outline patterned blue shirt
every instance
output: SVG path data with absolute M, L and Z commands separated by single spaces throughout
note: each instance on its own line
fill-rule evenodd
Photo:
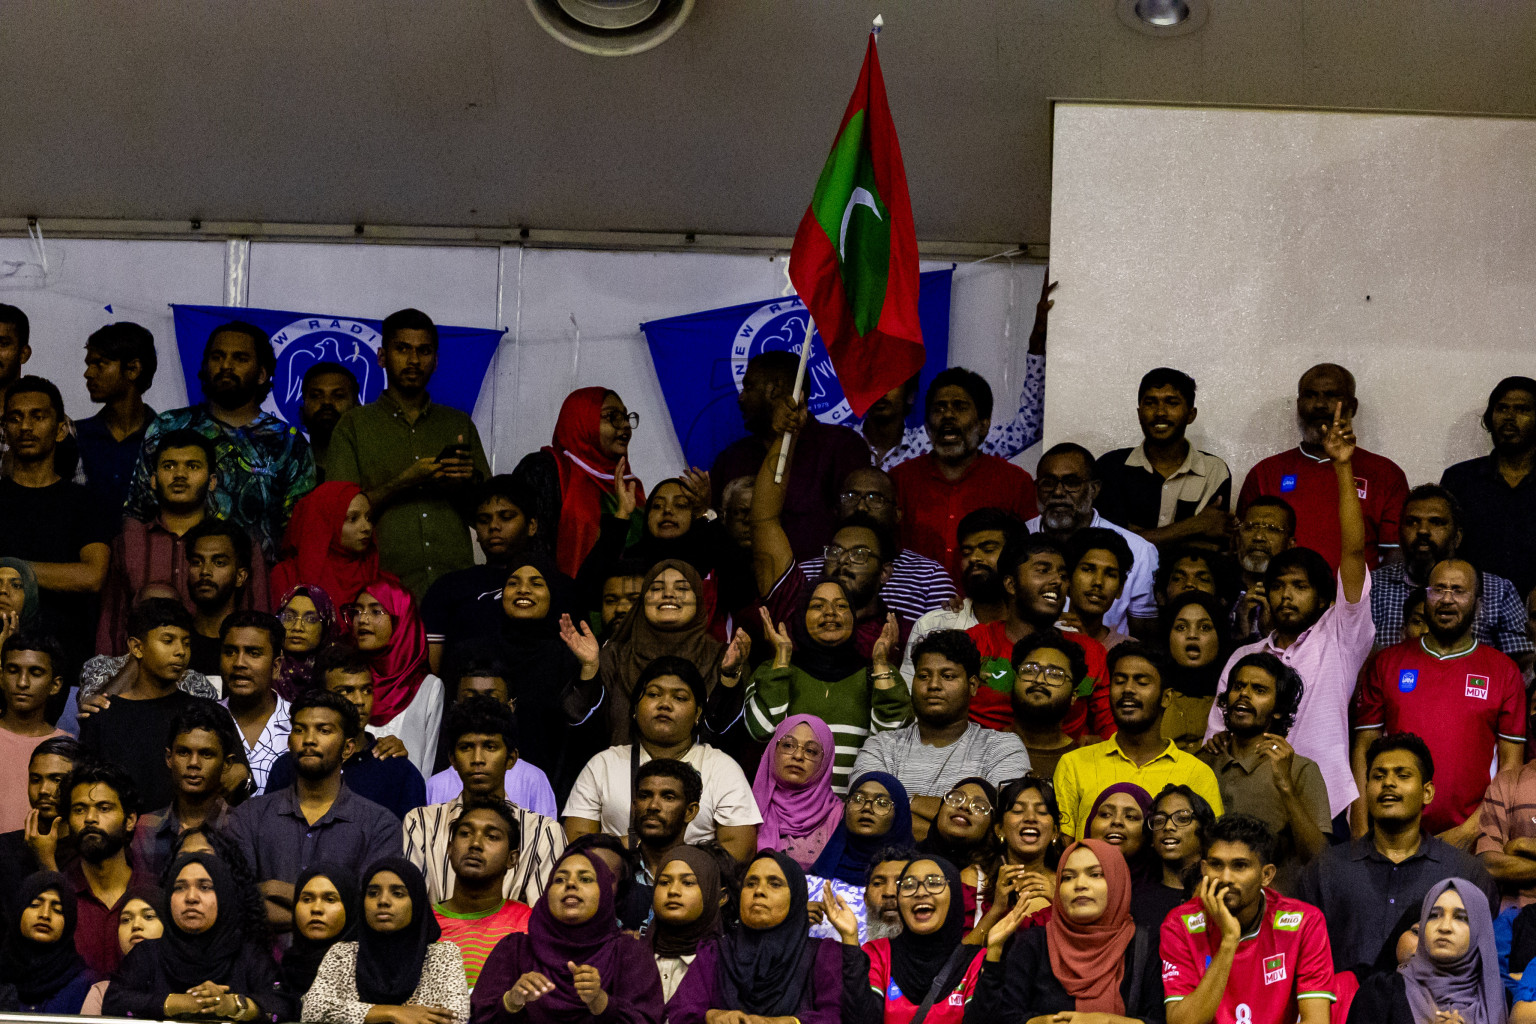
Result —
M 267 561 L 276 561 L 278 547 L 295 503 L 317 485 L 316 467 L 308 443 L 299 430 L 266 411 L 244 427 L 232 427 L 215 418 L 206 403 L 160 414 L 147 429 L 139 462 L 135 469 L 125 514 L 149 523 L 155 520 L 159 511 L 153 484 L 154 449 L 161 433 L 188 428 L 215 441 L 218 481 L 208 498 L 214 514 L 245 528 L 259 539 Z

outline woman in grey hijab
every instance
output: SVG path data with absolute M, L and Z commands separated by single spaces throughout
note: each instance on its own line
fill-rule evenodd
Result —
M 1418 949 L 1396 972 L 1375 976 L 1364 982 L 1349 1011 L 1349 1024 L 1443 1024 L 1450 1020 L 1467 1024 L 1507 1024 L 1507 1002 L 1500 975 L 1491 913 L 1487 898 L 1474 882 L 1452 877 L 1433 886 L 1425 896 L 1420 912 Z

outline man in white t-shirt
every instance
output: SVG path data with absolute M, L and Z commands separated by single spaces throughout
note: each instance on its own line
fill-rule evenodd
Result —
M 655 758 L 673 758 L 694 767 L 704 782 L 698 813 L 688 825 L 683 841 L 692 844 L 715 839 L 743 864 L 757 851 L 757 827 L 763 821 L 746 777 L 735 761 L 718 749 L 695 741 L 695 730 L 703 713 L 706 686 L 697 667 L 685 659 L 669 656 L 654 660 L 641 675 L 631 699 L 640 746 L 616 745 L 595 755 L 582 770 L 566 802 L 564 823 L 567 840 L 601 831 L 620 836 L 629 835 L 635 775 L 640 766 Z

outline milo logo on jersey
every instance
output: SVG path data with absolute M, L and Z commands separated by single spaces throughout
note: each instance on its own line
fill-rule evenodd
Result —
M 1204 933 L 1206 929 L 1205 916 L 1203 912 L 1195 912 L 1197 913 L 1181 915 L 1181 918 L 1187 931 L 1192 934 L 1197 934 Z
M 1304 915 L 1303 911 L 1277 911 L 1273 924 L 1275 930 L 1298 931 L 1303 921 Z

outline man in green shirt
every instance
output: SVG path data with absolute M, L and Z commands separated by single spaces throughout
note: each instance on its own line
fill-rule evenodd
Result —
M 388 383 L 376 401 L 347 411 L 334 428 L 325 464 L 326 480 L 356 482 L 371 502 L 382 567 L 398 576 L 418 600 L 438 577 L 474 563 L 468 525 L 458 510 L 466 488 L 490 474 L 477 430 L 466 412 L 432 403 L 427 388 L 438 360 L 438 332 L 433 320 L 417 309 L 403 309 L 384 319 L 379 361 Z

